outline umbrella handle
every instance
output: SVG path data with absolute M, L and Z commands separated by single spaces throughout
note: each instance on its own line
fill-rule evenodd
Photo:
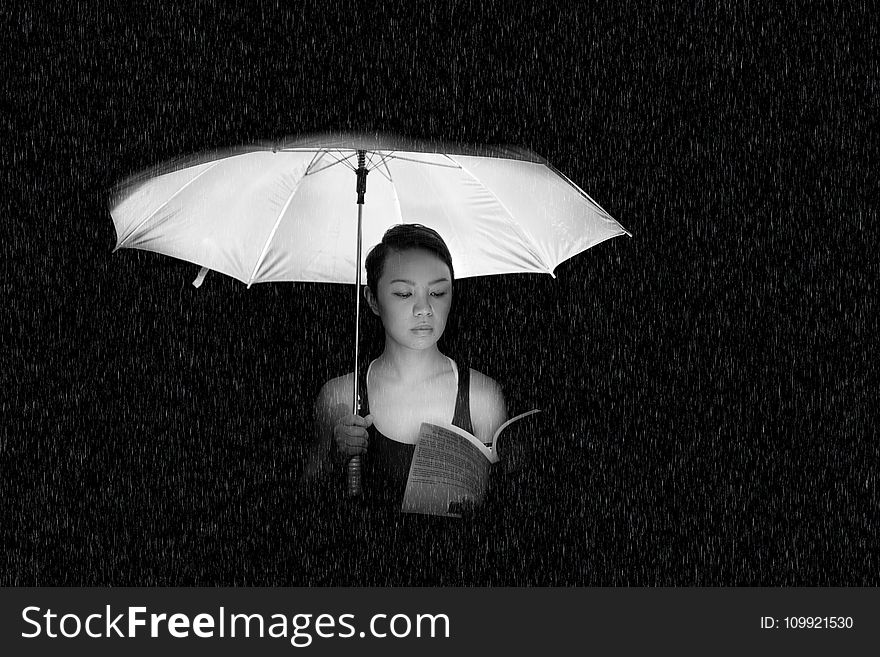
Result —
M 361 477 L 361 460 L 360 456 L 353 456 L 348 462 L 346 467 L 347 483 L 347 492 L 349 497 L 353 497 L 360 496 L 362 492 Z

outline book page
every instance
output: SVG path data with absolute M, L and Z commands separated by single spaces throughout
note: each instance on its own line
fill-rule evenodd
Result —
M 506 475 L 527 468 L 533 468 L 545 459 L 544 449 L 551 434 L 546 425 L 546 413 L 532 411 L 518 416 L 504 425 L 501 434 L 493 444 L 492 448 L 502 466 L 496 473 Z
M 533 414 L 541 412 L 541 409 L 534 409 L 520 414 L 506 421 L 495 431 L 491 447 L 492 451 L 497 454 L 497 443 L 500 436 L 508 426 L 517 421 Z M 496 462 L 498 458 L 496 454 Z
M 454 516 L 458 516 L 454 509 L 457 504 L 479 504 L 484 498 L 488 484 L 489 468 L 495 456 L 472 435 L 454 426 L 423 423 L 413 457 L 401 510 L 407 512 Z

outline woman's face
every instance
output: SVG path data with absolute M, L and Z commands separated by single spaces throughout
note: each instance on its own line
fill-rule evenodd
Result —
M 391 250 L 386 256 L 382 274 L 377 283 L 376 297 L 367 289 L 367 298 L 373 312 L 381 318 L 386 334 L 386 340 L 392 340 L 407 348 L 424 349 L 436 344 L 445 328 L 452 301 L 452 283 L 448 266 L 431 252 L 417 249 L 398 252 Z

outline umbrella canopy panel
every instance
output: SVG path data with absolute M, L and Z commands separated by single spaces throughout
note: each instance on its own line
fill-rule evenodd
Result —
M 135 248 L 163 253 L 228 275 L 246 283 L 294 281 L 354 283 L 358 216 L 355 206 L 355 149 L 306 147 L 246 152 L 159 175 L 125 190 L 111 211 L 117 233 L 117 248 Z M 369 150 L 369 176 L 363 214 L 363 252 L 380 242 L 384 231 L 398 223 L 420 223 L 437 230 L 450 247 L 457 278 L 510 273 L 552 273 L 558 264 L 602 241 L 628 232 L 580 189 L 542 161 L 446 153 Z

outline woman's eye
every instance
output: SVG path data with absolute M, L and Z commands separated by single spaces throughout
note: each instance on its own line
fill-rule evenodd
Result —
M 407 298 L 411 296 L 411 294 L 409 293 L 397 292 L 393 294 L 401 298 Z
M 431 295 L 435 297 L 441 297 L 445 295 L 447 293 L 445 292 L 432 292 Z

